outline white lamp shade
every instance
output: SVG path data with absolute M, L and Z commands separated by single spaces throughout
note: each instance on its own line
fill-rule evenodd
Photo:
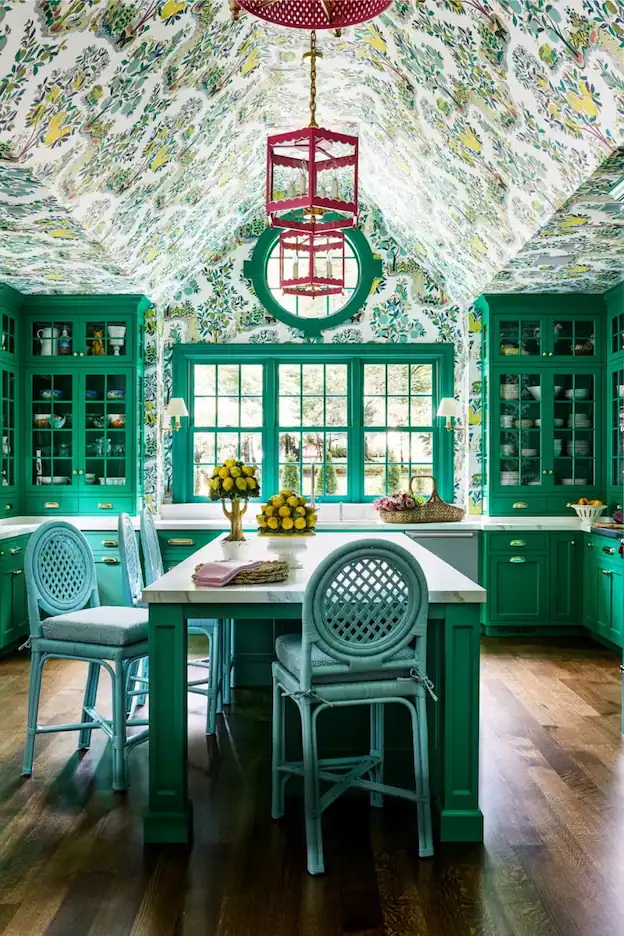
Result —
M 166 416 L 170 419 L 174 417 L 188 417 L 188 411 L 185 402 L 183 398 L 174 398 L 176 397 L 170 399 L 168 404 L 165 409 Z
M 458 404 L 456 398 L 441 398 L 437 413 L 438 417 L 454 418 L 458 417 L 459 413 Z

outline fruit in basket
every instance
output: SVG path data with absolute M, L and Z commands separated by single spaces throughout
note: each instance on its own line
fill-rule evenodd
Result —
M 262 505 L 260 513 L 256 515 L 260 533 L 284 535 L 305 534 L 311 534 L 316 523 L 317 519 L 315 508 L 306 503 L 306 499 L 290 489 L 283 489 L 276 495 L 269 498 L 266 504 Z
M 581 497 L 578 501 L 577 503 L 584 506 L 589 504 L 589 502 L 586 497 Z
M 594 506 L 603 506 L 603 502 L 602 501 L 598 499 L 594 499 L 594 500 L 589 501 L 589 505 Z

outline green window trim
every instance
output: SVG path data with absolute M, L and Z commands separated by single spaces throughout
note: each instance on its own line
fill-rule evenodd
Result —
M 440 399 L 453 395 L 454 373 L 454 347 L 450 344 L 417 343 L 400 347 L 370 343 L 339 349 L 334 346 L 314 345 L 227 345 L 181 344 L 174 346 L 172 353 L 172 395 L 184 397 L 191 415 L 172 439 L 172 495 L 175 503 L 207 502 L 207 497 L 194 495 L 193 367 L 197 364 L 264 364 L 263 397 L 264 423 L 262 427 L 262 496 L 269 496 L 279 489 L 279 422 L 277 386 L 279 364 L 346 364 L 348 373 L 348 452 L 347 473 L 348 495 L 317 497 L 324 502 L 339 501 L 357 503 L 374 500 L 378 495 L 364 495 L 364 431 L 375 431 L 374 427 L 364 426 L 364 368 L 365 364 L 433 364 L 432 404 L 433 410 L 433 444 L 432 471 L 436 476 L 442 498 L 453 501 L 453 434 L 445 430 L 444 421 L 435 415 Z M 296 431 L 303 432 L 305 427 L 301 425 Z

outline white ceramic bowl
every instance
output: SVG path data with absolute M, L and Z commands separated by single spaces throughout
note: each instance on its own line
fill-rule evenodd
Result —
M 117 338 L 117 339 L 125 337 L 126 333 L 126 326 L 120 325 L 109 325 L 107 328 L 109 338 Z
M 527 386 L 527 389 L 536 401 L 541 401 L 541 388 L 540 384 L 535 386 Z
M 521 418 L 523 419 L 516 419 L 515 422 L 516 427 L 524 429 L 528 429 L 533 428 L 535 423 L 533 419 Z

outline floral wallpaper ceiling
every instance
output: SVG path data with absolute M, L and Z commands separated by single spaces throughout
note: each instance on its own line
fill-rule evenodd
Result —
M 624 149 L 604 162 L 592 176 L 539 231 L 487 288 L 486 292 L 567 292 L 602 293 L 624 280 L 624 201 L 615 201 L 609 194 L 616 183 L 624 178 Z
M 265 134 L 306 121 L 307 73 L 301 62 L 306 35 L 270 27 L 247 16 L 232 24 L 226 0 L 0 0 L 0 223 L 8 235 L 0 250 L 0 277 L 23 291 L 97 291 L 140 289 L 157 301 L 170 299 L 198 269 L 221 255 L 235 230 L 259 213 L 263 201 Z M 362 188 L 367 201 L 382 212 L 389 232 L 456 303 L 469 303 L 624 138 L 624 0 L 395 0 L 389 12 L 370 24 L 346 30 L 340 38 L 322 35 L 318 104 L 322 122 L 360 134 Z

